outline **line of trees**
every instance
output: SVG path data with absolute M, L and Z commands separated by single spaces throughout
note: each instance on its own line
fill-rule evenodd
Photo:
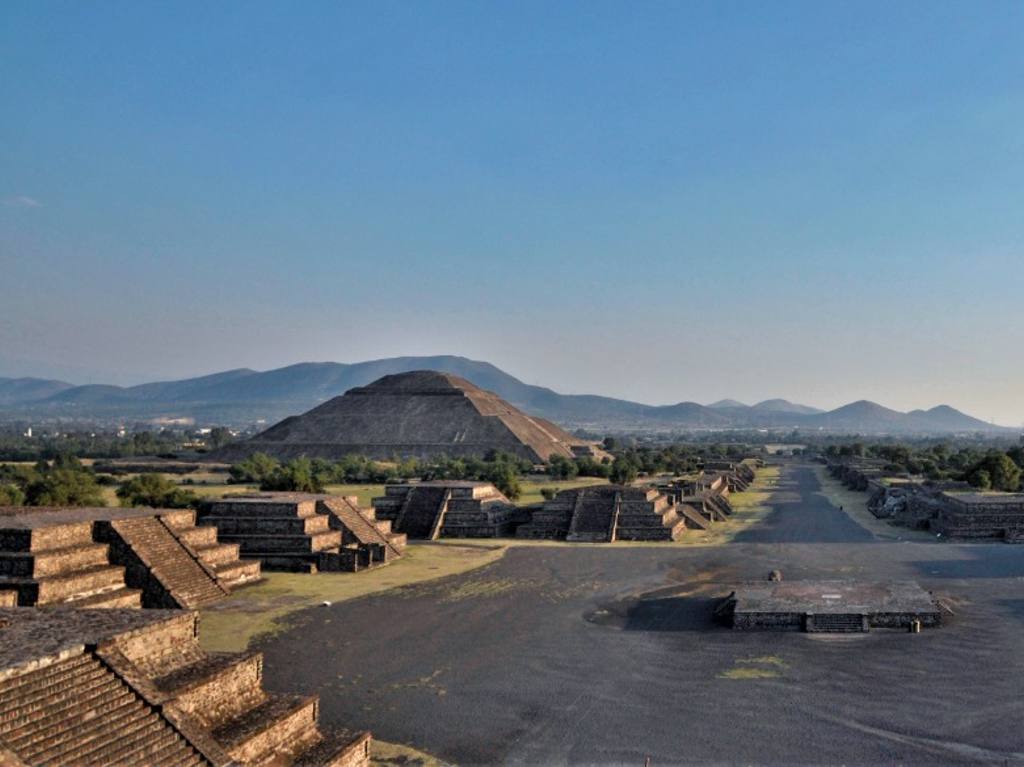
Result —
M 1022 490 L 1022 478 L 1024 474 L 1024 444 L 1005 449 L 962 446 L 955 448 L 946 443 L 916 446 L 900 443 L 870 444 L 854 442 L 840 445 L 829 445 L 824 452 L 828 457 L 868 457 L 886 461 L 886 468 L 895 472 L 922 475 L 931 480 L 949 480 L 964 481 L 979 489 L 1013 492 Z
M 82 465 L 78 458 L 66 455 L 59 455 L 52 462 L 40 461 L 33 465 L 0 465 L 0 505 L 63 506 L 105 506 L 102 488 L 95 473 L 89 468 Z

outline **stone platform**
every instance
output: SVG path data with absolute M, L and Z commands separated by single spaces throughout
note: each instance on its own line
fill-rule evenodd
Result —
M 941 623 L 940 609 L 931 594 L 912 581 L 876 582 L 828 581 L 788 581 L 747 583 L 737 587 L 719 607 L 718 613 L 727 619 L 734 630 L 781 630 L 834 633 L 852 633 L 865 632 L 872 628 L 909 629 L 913 621 L 920 621 L 921 627 L 935 627 Z
M 196 608 L 225 598 L 232 588 L 260 578 L 259 562 L 239 560 L 239 546 L 218 541 L 216 528 L 195 526 L 195 514 L 192 510 L 109 508 L 7 508 L 0 508 L 0 590 L 15 592 L 20 606 Z

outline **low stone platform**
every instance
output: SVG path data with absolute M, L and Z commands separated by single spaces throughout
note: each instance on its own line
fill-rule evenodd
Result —
M 725 618 L 734 629 L 848 633 L 865 632 L 872 628 L 909 629 L 915 620 L 923 627 L 935 627 L 941 623 L 940 609 L 931 594 L 912 581 L 900 581 L 879 583 L 848 581 L 768 581 L 743 584 L 737 587 L 718 608 L 718 614 Z
M 197 645 L 197 613 L 177 610 L 47 610 L 17 608 L 0 610 L 0 765 L 135 765 L 282 767 L 313 764 L 323 767 L 363 767 L 368 764 L 371 735 L 367 732 L 322 732 L 318 723 L 318 697 L 268 693 L 262 688 L 263 662 L 261 653 L 207 654 Z

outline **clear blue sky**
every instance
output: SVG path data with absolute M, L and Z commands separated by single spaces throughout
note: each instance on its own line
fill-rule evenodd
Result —
M 352 361 L 403 354 L 454 353 L 491 361 L 528 382 L 653 402 L 782 396 L 826 407 L 865 397 L 902 409 L 946 403 L 1014 426 L 1024 421 L 1024 9 L 1020 2 L 396 3 L 9 2 L 0 5 L 0 374 L 130 383 L 244 366 L 267 368 L 303 360 Z

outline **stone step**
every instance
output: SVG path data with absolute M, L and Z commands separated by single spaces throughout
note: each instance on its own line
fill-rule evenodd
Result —
M 44 605 L 65 601 L 118 587 L 124 587 L 124 567 L 111 565 L 94 565 L 75 572 L 37 578 L 8 578 L 0 577 L 0 588 L 16 589 L 19 594 L 19 603 L 23 605 Z
M 167 526 L 176 530 L 182 530 L 194 527 L 196 522 L 196 512 L 191 509 L 181 509 L 177 510 L 168 510 L 164 511 L 160 514 L 160 518 Z
M 95 565 L 109 564 L 107 557 L 107 545 L 99 543 L 89 543 L 38 552 L 0 552 L 0 575 L 15 577 L 37 577 L 64 574 Z
M 239 557 L 239 545 L 234 543 L 219 543 L 215 541 L 211 544 L 205 544 L 198 546 L 191 546 L 194 554 L 204 563 L 212 566 L 222 564 L 226 564 L 237 561 Z
M 225 654 L 207 654 L 200 660 L 154 681 L 159 689 L 173 697 L 175 709 L 183 712 L 200 722 L 207 729 L 214 728 L 240 716 L 263 702 L 267 698 L 261 687 L 262 677 L 262 654 L 257 651 Z
M 299 517 L 249 516 L 233 517 L 222 516 L 211 520 L 215 523 L 218 537 L 222 539 L 226 536 L 234 536 L 256 534 L 270 534 L 293 535 L 314 534 L 330 530 L 329 516 L 322 514 Z
M 354 733 L 342 730 L 322 735 L 318 741 L 297 756 L 291 767 L 340 767 L 347 765 L 369 763 L 371 739 L 369 732 Z
M 35 553 L 89 544 L 93 542 L 92 531 L 93 526 L 91 522 L 76 522 L 64 523 L 31 529 L 14 528 L 10 529 L 4 528 L 2 519 L 0 519 L 0 537 L 5 551 L 31 552 Z
M 315 501 L 289 502 L 258 499 L 251 501 L 237 501 L 225 500 L 214 503 L 211 507 L 203 516 L 204 523 L 209 524 L 220 518 L 257 517 L 299 518 L 313 516 L 317 514 Z
M 66 660 L 50 664 L 13 677 L 0 682 L 0 722 L 4 721 L 4 714 L 23 705 L 26 693 L 31 689 L 42 689 L 49 685 L 59 683 L 59 680 L 71 678 L 82 673 L 82 669 L 90 667 L 91 659 L 85 655 L 78 655 Z
M 261 562 L 257 559 L 246 559 L 215 566 L 218 582 L 231 589 L 262 579 Z
M 60 603 L 53 606 L 60 609 L 69 608 L 77 609 L 142 608 L 142 590 L 124 587 L 118 587 Z
M 118 739 L 113 746 L 97 750 L 76 759 L 75 765 L 105 767 L 109 765 L 146 765 L 150 767 L 161 765 L 187 765 L 202 764 L 205 760 L 179 735 L 162 722 L 155 730 L 139 728 L 135 731 L 135 735 Z
M 325 549 L 338 547 L 341 543 L 341 533 L 337 531 L 328 531 L 309 535 L 264 535 L 248 534 L 244 535 L 222 534 L 221 539 L 227 542 L 239 543 L 242 555 L 253 556 L 257 553 L 291 554 L 312 553 Z
M 228 752 L 232 758 L 244 763 L 260 763 L 272 754 L 292 754 L 299 753 L 314 742 L 319 736 L 316 726 L 317 697 L 285 695 L 272 695 L 257 707 L 213 730 L 213 736 Z
M 15 718 L 5 721 L 0 736 L 7 745 L 18 753 L 32 754 L 44 747 L 57 731 L 76 728 L 83 722 L 98 717 L 107 717 L 136 700 L 135 695 L 106 670 L 101 678 L 91 678 L 79 687 L 72 682 L 68 687 L 43 698 L 36 698 Z
M 856 614 L 840 614 L 818 613 L 807 615 L 805 629 L 811 633 L 861 633 L 867 631 L 867 622 L 864 615 Z
M 92 754 L 105 752 L 115 743 L 120 743 L 125 739 L 130 739 L 140 729 L 145 730 L 145 737 L 150 738 L 160 729 L 161 721 L 154 716 L 146 716 L 150 712 L 139 699 L 132 696 L 126 700 L 94 709 L 76 718 L 73 726 L 70 720 L 61 723 L 61 727 L 68 727 L 70 737 L 54 739 L 51 733 L 45 733 L 43 739 L 35 743 L 31 748 L 19 750 L 34 763 L 62 765 L 77 764 Z
M 180 540 L 187 545 L 196 548 L 217 544 L 217 528 L 212 526 L 194 526 L 185 528 L 175 528 L 175 532 Z

